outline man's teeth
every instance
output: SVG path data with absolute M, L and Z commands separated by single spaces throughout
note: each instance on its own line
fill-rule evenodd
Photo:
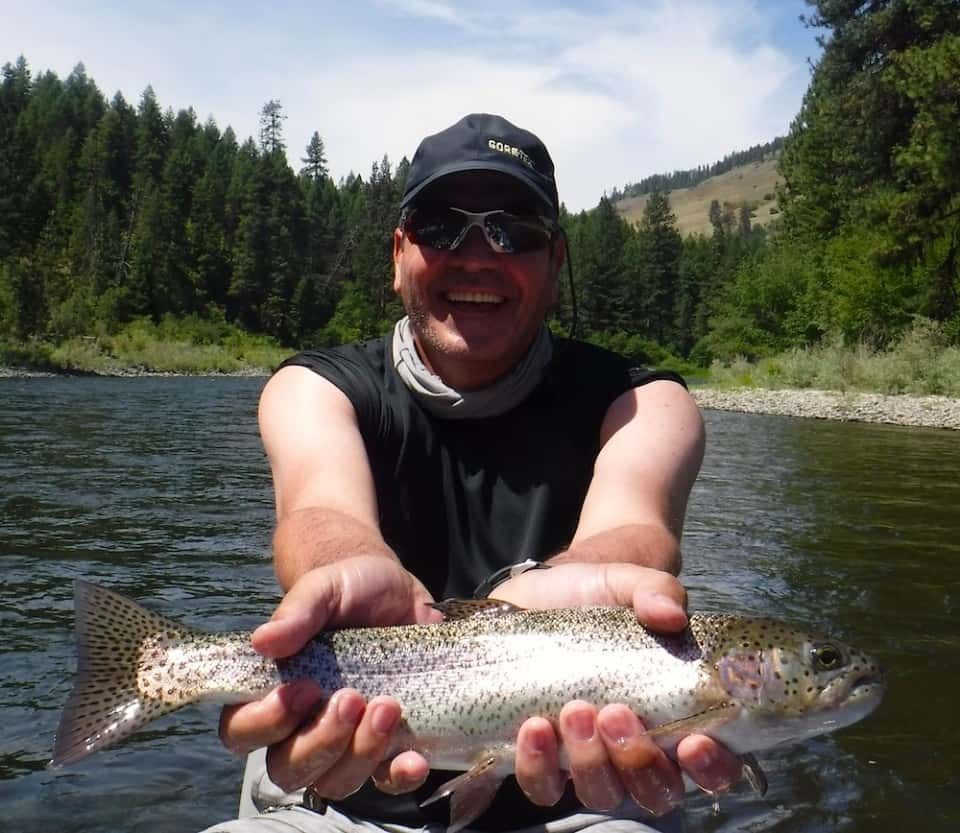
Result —
M 498 304 L 504 301 L 504 297 L 493 293 L 481 292 L 454 291 L 446 293 L 447 300 L 453 302 L 461 302 Z

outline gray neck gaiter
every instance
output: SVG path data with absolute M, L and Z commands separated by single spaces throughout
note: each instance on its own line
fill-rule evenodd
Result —
M 478 390 L 460 392 L 450 387 L 441 379 L 426 368 L 417 351 L 409 318 L 404 316 L 395 326 L 392 342 L 392 356 L 394 365 L 400 377 L 419 403 L 432 415 L 444 419 L 478 419 L 500 415 L 519 405 L 540 382 L 553 354 L 553 341 L 547 326 L 543 325 L 527 353 L 512 370 L 489 386 Z

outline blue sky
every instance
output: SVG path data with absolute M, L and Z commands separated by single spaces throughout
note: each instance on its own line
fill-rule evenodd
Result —
M 255 3 L 243 0 L 227 4 L 207 2 L 67 2 L 56 0 L 31 4 L 0 0 L 0 64 L 23 54 L 34 71 L 49 69 L 65 77 L 79 60 L 108 97 L 118 90 L 133 104 L 150 83 L 163 107 L 193 107 L 202 120 L 211 114 L 221 128 L 230 124 L 241 138 L 256 134 L 260 107 L 268 99 L 279 99 L 286 115 L 285 136 L 294 168 L 314 130 L 323 137 L 332 174 L 338 178 L 353 170 L 364 175 L 385 152 L 393 162 L 413 154 L 419 139 L 474 111 L 496 112 L 541 135 L 553 155 L 561 197 L 573 211 L 594 206 L 604 191 L 653 173 L 692 167 L 785 133 L 798 109 L 809 78 L 808 60 L 819 56 L 813 33 L 797 19 L 807 9 L 803 0 L 635 0 L 631 2 L 559 2 L 548 0 L 487 0 L 465 4 L 446 0 L 369 0 Z

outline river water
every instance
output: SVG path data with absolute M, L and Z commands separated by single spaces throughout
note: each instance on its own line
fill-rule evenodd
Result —
M 216 736 L 217 709 L 203 705 L 166 718 L 120 746 L 59 772 L 46 769 L 60 707 L 68 694 L 73 666 L 71 582 L 78 577 L 107 584 L 176 617 L 209 629 L 248 628 L 267 618 L 278 598 L 268 559 L 273 507 L 268 470 L 256 435 L 256 400 L 264 380 L 184 378 L 108 379 L 0 379 L 0 832 L 194 831 L 235 814 L 242 764 L 221 747 Z M 896 833 L 960 830 L 960 755 L 957 748 L 960 668 L 960 436 L 954 432 L 708 412 L 709 447 L 692 499 L 684 542 L 685 576 L 692 608 L 774 615 L 809 623 L 876 653 L 889 674 L 889 696 L 876 714 L 844 732 L 760 755 L 771 785 L 763 800 L 742 789 L 723 800 L 717 815 L 704 797 L 690 799 L 687 820 L 689 831 L 860 831 Z

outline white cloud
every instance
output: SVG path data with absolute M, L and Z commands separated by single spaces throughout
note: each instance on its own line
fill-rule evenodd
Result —
M 378 0 L 379 4 L 385 7 L 393 9 L 399 13 L 412 17 L 423 18 L 465 27 L 467 18 L 462 12 L 458 12 L 451 4 L 442 2 L 438 0 Z
M 573 210 L 593 206 L 603 191 L 655 172 L 696 166 L 784 132 L 799 106 L 807 72 L 772 36 L 762 7 L 748 0 L 687 0 L 601 4 L 580 8 L 537 5 L 531 0 L 468 6 L 435 0 L 375 0 L 346 6 L 332 3 L 283 8 L 270 15 L 257 5 L 220 13 L 174 4 L 126 13 L 84 10 L 57 1 L 44 13 L 21 13 L 10 27 L 0 20 L 0 60 L 13 60 L 22 51 L 35 68 L 48 67 L 64 75 L 79 59 L 108 96 L 118 88 L 134 103 L 149 82 L 163 106 L 194 107 L 201 119 L 212 113 L 221 127 L 231 124 L 242 139 L 257 132 L 257 113 L 266 99 L 279 98 L 288 117 L 284 128 L 294 167 L 314 130 L 323 137 L 332 174 L 342 176 L 352 170 L 365 176 L 386 151 L 394 162 L 412 153 L 421 137 L 449 125 L 468 112 L 495 111 L 542 136 L 556 162 L 561 196 Z
M 792 67 L 785 55 L 765 43 L 739 48 L 732 38 L 749 18 L 747 4 L 706 5 L 702 3 L 659 5 L 655 12 L 619 8 L 604 17 L 599 13 L 554 15 L 543 34 L 555 49 L 489 60 L 489 39 L 498 36 L 497 49 L 509 54 L 509 41 L 526 42 L 540 22 L 519 14 L 506 29 L 474 17 L 469 24 L 486 33 L 474 47 L 404 51 L 401 57 L 369 55 L 314 75 L 316 113 L 324 106 L 322 131 L 335 171 L 338 160 L 362 174 L 386 150 L 394 161 L 412 153 L 420 137 L 446 126 L 468 112 L 494 111 L 539 134 L 550 148 L 557 167 L 561 196 L 574 210 L 595 205 L 603 190 L 637 180 L 650 173 L 712 162 L 728 152 L 770 139 L 785 130 L 800 100 L 781 94 Z M 333 88 L 342 92 L 334 101 L 322 92 Z M 291 136 L 298 127 L 291 116 Z

